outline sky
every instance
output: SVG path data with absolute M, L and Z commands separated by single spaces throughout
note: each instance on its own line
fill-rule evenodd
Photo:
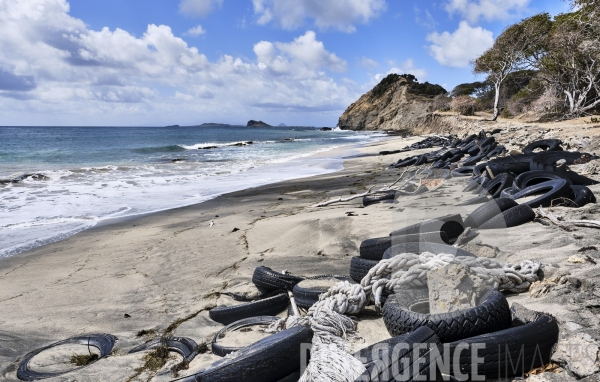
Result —
M 194 125 L 208 122 L 242 124 L 251 119 L 262 120 L 270 124 L 333 126 L 346 108 L 390 73 L 411 73 L 420 81 L 440 84 L 449 91 L 458 84 L 484 79 L 473 75 L 469 62 L 485 51 L 506 26 L 540 12 L 554 15 L 568 11 L 568 2 L 559 0 L 175 0 L 0 0 L 0 125 L 83 126 L 134 126 Z

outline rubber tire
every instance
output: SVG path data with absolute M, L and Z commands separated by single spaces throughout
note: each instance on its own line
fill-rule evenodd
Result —
M 512 186 L 514 179 L 511 175 L 507 173 L 503 173 L 498 175 L 487 183 L 479 195 L 490 195 L 494 199 L 500 197 L 501 191 Z
M 567 179 L 556 179 L 544 182 L 526 188 L 518 192 L 513 195 L 513 200 L 517 200 L 521 198 L 533 195 L 538 194 L 542 191 L 546 191 L 544 194 L 534 199 L 524 203 L 533 208 L 541 206 L 545 207 L 549 207 L 553 200 L 563 197 L 570 192 L 571 182 Z
M 479 226 L 479 230 L 492 229 L 497 229 L 514 227 L 533 221 L 536 215 L 530 206 L 526 204 L 520 204 L 520 205 L 510 208 L 495 216 Z
M 168 337 L 164 339 L 169 350 L 180 354 L 186 362 L 191 362 L 195 358 L 198 353 L 197 347 L 198 347 L 197 343 L 192 339 L 185 337 Z M 162 346 L 163 338 L 156 338 L 133 348 L 127 353 L 130 354 L 139 352 L 158 348 Z
M 596 203 L 596 199 L 594 194 L 588 187 L 579 185 L 571 185 L 571 189 L 574 195 L 573 201 L 576 207 L 582 207 L 589 203 Z
M 472 176 L 473 172 L 474 166 L 469 166 L 463 165 L 463 166 L 456 169 L 451 172 L 453 173 L 451 173 L 453 177 L 461 177 Z
M 399 254 L 406 253 L 420 254 L 424 252 L 430 252 L 436 254 L 442 253 L 453 254 L 456 256 L 467 257 L 477 257 L 474 254 L 459 248 L 447 245 L 423 242 L 417 243 L 406 243 L 394 245 L 384 253 L 383 259 L 389 259 Z
M 518 191 L 515 191 L 513 187 L 509 188 L 508 188 L 502 191 L 500 195 L 500 198 L 507 198 L 512 199 L 512 196 Z
M 428 304 L 429 300 L 428 288 L 407 289 L 388 297 L 383 308 L 383 320 L 390 335 L 395 336 L 413 331 L 422 326 L 427 326 L 432 329 L 442 342 L 450 342 L 509 328 L 512 320 L 510 309 L 507 301 L 502 293 L 488 286 L 479 298 L 477 306 L 447 313 L 437 314 L 420 313 L 412 311 L 410 307 L 417 303 Z
M 276 290 L 280 289 L 287 290 L 292 290 L 296 284 L 305 278 L 276 272 L 267 267 L 259 266 L 254 271 L 252 279 L 253 283 L 259 288 L 266 290 Z
M 563 148 L 561 147 L 562 141 L 558 139 L 544 139 L 536 141 L 530 143 L 524 147 L 523 152 L 525 154 L 535 154 L 533 150 L 537 148 L 541 148 L 545 151 L 563 151 Z
M 449 214 L 451 215 L 446 215 L 433 219 L 431 219 L 402 228 L 391 232 L 389 236 L 399 236 L 413 234 L 418 234 L 428 232 L 435 232 L 440 231 L 445 232 L 450 240 L 459 236 L 464 230 L 464 226 L 462 218 L 460 214 Z
M 541 183 L 549 180 L 558 179 L 566 179 L 558 173 L 551 171 L 543 171 L 537 170 L 535 171 L 529 171 L 521 174 L 514 179 L 513 186 L 513 190 L 519 191 L 533 185 Z
M 485 203 L 489 201 L 491 199 L 486 195 L 480 195 L 478 196 L 456 204 L 456 206 L 462 206 L 478 204 Z
M 553 151 L 547 151 L 533 155 L 530 161 L 530 171 L 540 170 L 554 172 L 571 181 L 575 185 L 591 185 L 598 184 L 598 181 L 591 179 L 572 171 L 556 167 L 556 162 L 561 159 L 565 159 L 568 165 L 572 164 L 584 154 L 588 155 L 593 159 L 597 158 L 597 156 L 585 153 L 577 152 L 571 152 L 563 151 L 559 152 Z
M 460 343 L 472 350 L 472 344 L 482 344 L 486 347 L 478 347 L 478 357 L 483 357 L 483 362 L 478 364 L 477 370 L 478 374 L 493 379 L 503 380 L 509 377 L 521 376 L 531 370 L 550 363 L 554 345 L 558 342 L 559 328 L 555 318 L 545 314 L 539 314 L 535 321 L 487 334 L 477 336 L 450 343 L 450 359 L 454 359 L 455 351 Z M 472 364 L 471 351 L 462 351 L 458 357 L 461 373 L 470 375 Z M 451 369 L 451 375 L 456 375 L 456 371 Z M 515 360 L 519 360 L 518 364 L 514 365 Z M 523 362 L 520 362 L 522 356 Z
M 417 162 L 418 158 L 417 156 L 413 156 L 402 160 L 400 160 L 393 166 L 397 168 L 406 167 L 412 165 L 413 165 Z
M 56 377 L 77 370 L 79 370 L 109 355 L 113 350 L 117 337 L 109 334 L 98 333 L 94 334 L 84 335 L 73 337 L 60 341 L 51 344 L 28 353 L 20 364 L 17 370 L 17 378 L 26 381 Z M 76 344 L 92 346 L 96 348 L 100 351 L 100 355 L 98 359 L 85 366 L 77 367 L 67 371 L 51 372 L 40 372 L 29 369 L 29 363 L 31 359 L 40 353 L 48 349 L 65 344 Z
M 517 202 L 510 198 L 498 198 L 489 201 L 476 209 L 464 220 L 465 227 L 475 228 L 475 230 L 495 216 L 511 208 L 518 206 Z
M 319 296 L 327 291 L 327 289 L 317 288 L 307 288 L 295 285 L 293 289 L 293 293 L 295 301 L 298 307 L 300 307 L 304 309 L 308 309 L 315 303 L 319 300 Z M 325 276 L 316 276 L 309 279 L 335 278 L 341 281 L 348 281 L 353 284 L 356 282 L 352 279 L 345 276 L 340 276 L 329 275 Z
M 364 259 L 374 260 L 378 261 L 382 259 L 383 253 L 394 244 L 405 242 L 429 242 L 443 244 L 449 244 L 449 239 L 446 233 L 442 231 L 435 232 L 430 232 L 397 236 L 393 238 L 390 236 L 365 240 L 361 243 L 359 251 L 359 256 Z
M 395 192 L 396 191 L 392 190 L 383 194 L 377 195 L 370 195 L 364 196 L 362 202 L 364 207 L 374 204 L 375 204 L 386 201 L 393 202 L 395 198 Z
M 468 159 L 463 162 L 463 166 L 473 166 L 475 165 L 485 158 L 485 155 L 483 154 L 479 154 L 479 155 L 472 157 Z
M 377 260 L 372 260 L 366 259 L 359 257 L 352 257 L 350 265 L 350 269 L 349 273 L 352 280 L 358 283 L 360 283 L 362 279 L 366 276 L 369 270 L 380 262 Z
M 430 375 L 431 368 L 430 364 L 438 360 L 430 356 L 432 347 L 438 347 L 438 352 L 441 347 L 440 339 L 436 336 L 432 330 L 426 327 L 422 327 L 407 335 L 400 337 L 400 340 L 394 345 L 384 342 L 374 345 L 389 349 L 388 353 L 382 356 L 382 359 L 367 363 L 365 372 L 354 380 L 356 382 L 379 382 L 402 381 L 418 381 L 422 382 L 435 381 L 441 381 L 441 374 L 437 373 L 433 376 Z M 412 345 L 426 345 L 427 349 L 423 352 L 419 352 L 417 360 L 414 353 L 417 353 L 417 348 Z M 401 343 L 407 345 L 394 352 L 394 346 Z M 407 366 L 408 371 L 403 368 Z
M 231 306 L 221 306 L 213 308 L 209 312 L 209 317 L 214 321 L 226 325 L 230 324 L 243 319 L 259 316 L 274 316 L 284 311 L 289 306 L 289 297 L 287 293 L 282 293 L 271 297 L 243 304 Z
M 252 382 L 256 381 L 267 382 L 275 382 L 291 374 L 300 368 L 301 344 L 312 343 L 312 332 L 308 326 L 297 326 L 271 335 L 241 350 L 233 357 L 226 357 L 212 364 L 196 373 L 185 378 L 182 382 Z
M 280 318 L 275 316 L 268 316 L 259 316 L 242 319 L 229 324 L 216 333 L 211 342 L 211 349 L 213 354 L 223 357 L 229 354 L 242 349 L 241 347 L 229 347 L 220 345 L 217 341 L 226 333 L 251 326 L 264 325 L 269 325 L 272 323 L 280 320 Z

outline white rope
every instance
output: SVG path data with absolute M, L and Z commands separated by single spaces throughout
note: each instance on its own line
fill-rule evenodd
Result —
M 458 263 L 468 266 L 471 272 L 481 278 L 485 284 L 500 290 L 506 290 L 519 293 L 527 290 L 531 283 L 538 280 L 537 272 L 541 264 L 528 260 L 516 265 L 508 264 L 504 265 L 491 259 L 479 257 L 462 257 L 449 254 L 434 254 L 425 252 L 419 255 L 408 253 L 400 254 L 389 259 L 383 260 L 373 267 L 361 281 L 361 285 L 368 296 L 375 304 L 378 310 L 381 306 L 381 297 L 384 291 L 393 292 L 410 287 L 423 287 L 427 285 L 427 272 L 452 263 Z
M 395 291 L 409 287 L 427 286 L 427 271 L 453 263 L 464 264 L 486 284 L 501 290 L 520 292 L 527 290 L 531 283 L 538 280 L 537 273 L 541 264 L 528 260 L 516 265 L 507 264 L 503 265 L 496 261 L 487 258 L 459 257 L 449 254 L 434 254 L 426 252 L 419 255 L 408 253 L 398 255 L 390 259 L 383 260 L 370 270 L 359 284 L 351 284 L 346 281 L 338 283 L 319 296 L 319 300 L 309 309 L 306 317 L 292 316 L 272 324 L 269 330 L 274 331 L 299 325 L 310 325 L 313 333 L 311 360 L 299 382 L 352 382 L 365 371 L 365 367 L 346 350 L 346 340 L 359 338 L 356 334 L 356 321 L 347 315 L 358 314 L 370 300 L 374 300 L 377 307 L 381 307 L 381 297 L 384 290 Z

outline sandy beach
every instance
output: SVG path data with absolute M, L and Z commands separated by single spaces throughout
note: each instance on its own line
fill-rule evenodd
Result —
M 224 195 L 205 203 L 144 216 L 90 229 L 64 240 L 0 261 L 0 379 L 14 381 L 19 362 L 29 351 L 65 338 L 86 333 L 109 333 L 119 337 L 114 354 L 84 369 L 48 381 L 160 381 L 173 379 L 168 366 L 178 362 L 176 358 L 156 373 L 135 371 L 144 364 L 143 354 L 127 354 L 128 350 L 148 339 L 164 334 L 189 337 L 199 343 L 208 341 L 223 326 L 208 319 L 208 311 L 217 305 L 238 304 L 227 294 L 252 289 L 251 279 L 254 268 L 261 265 L 303 276 L 327 274 L 348 275 L 351 257 L 357 255 L 361 240 L 388 235 L 393 229 L 455 212 L 465 217 L 478 205 L 457 207 L 457 203 L 472 198 L 473 194 L 461 192 L 467 181 L 463 178 L 450 178 L 435 190 L 421 195 L 401 197 L 394 202 L 363 207 L 361 198 L 320 208 L 314 204 L 336 197 L 365 192 L 370 186 L 390 184 L 402 173 L 401 169 L 385 170 L 390 163 L 422 151 L 383 156 L 377 155 L 378 151 L 398 149 L 421 139 L 391 137 L 359 149 L 360 154 L 345 161 L 343 170 L 325 175 L 283 182 Z M 579 264 L 566 262 L 571 255 L 584 253 L 594 259 L 600 258 L 597 247 L 598 230 L 591 228 L 565 228 L 533 222 L 522 226 L 501 230 L 480 231 L 479 236 L 463 248 L 477 255 L 492 258 L 502 262 L 515 262 L 530 259 L 549 264 L 552 272 L 580 279 L 581 283 L 577 292 L 552 293 L 543 298 L 533 298 L 526 293 L 508 296 L 509 303 L 518 302 L 529 308 L 552 313 L 559 320 L 562 336 L 570 332 L 591 333 L 598 330 L 598 310 L 577 299 L 579 291 L 600 297 L 600 291 L 592 281 L 600 274 L 600 266 L 592 263 Z M 382 320 L 374 315 L 365 314 L 359 317 L 358 333 L 365 339 L 364 346 L 389 337 Z M 555 207 L 553 213 L 579 219 L 595 219 L 600 211 L 599 205 L 591 204 L 579 209 Z M 187 375 L 220 358 L 208 353 L 198 356 L 180 376 Z M 40 358 L 37 366 L 65 367 Z M 238 338 L 238 343 L 256 341 L 257 335 Z M 600 186 L 589 187 L 599 196 Z M 143 329 L 151 334 L 138 336 Z

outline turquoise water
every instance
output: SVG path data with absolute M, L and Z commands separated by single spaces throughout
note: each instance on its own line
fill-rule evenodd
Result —
M 10 256 L 35 247 L 65 238 L 108 219 L 158 211 L 202 202 L 224 193 L 289 179 L 316 175 L 341 169 L 341 157 L 312 156 L 333 148 L 365 143 L 382 138 L 382 134 L 339 131 L 321 131 L 310 128 L 276 127 L 270 128 L 248 128 L 241 126 L 221 127 L 0 127 L 0 180 L 24 179 L 16 183 L 0 184 L 0 257 Z

